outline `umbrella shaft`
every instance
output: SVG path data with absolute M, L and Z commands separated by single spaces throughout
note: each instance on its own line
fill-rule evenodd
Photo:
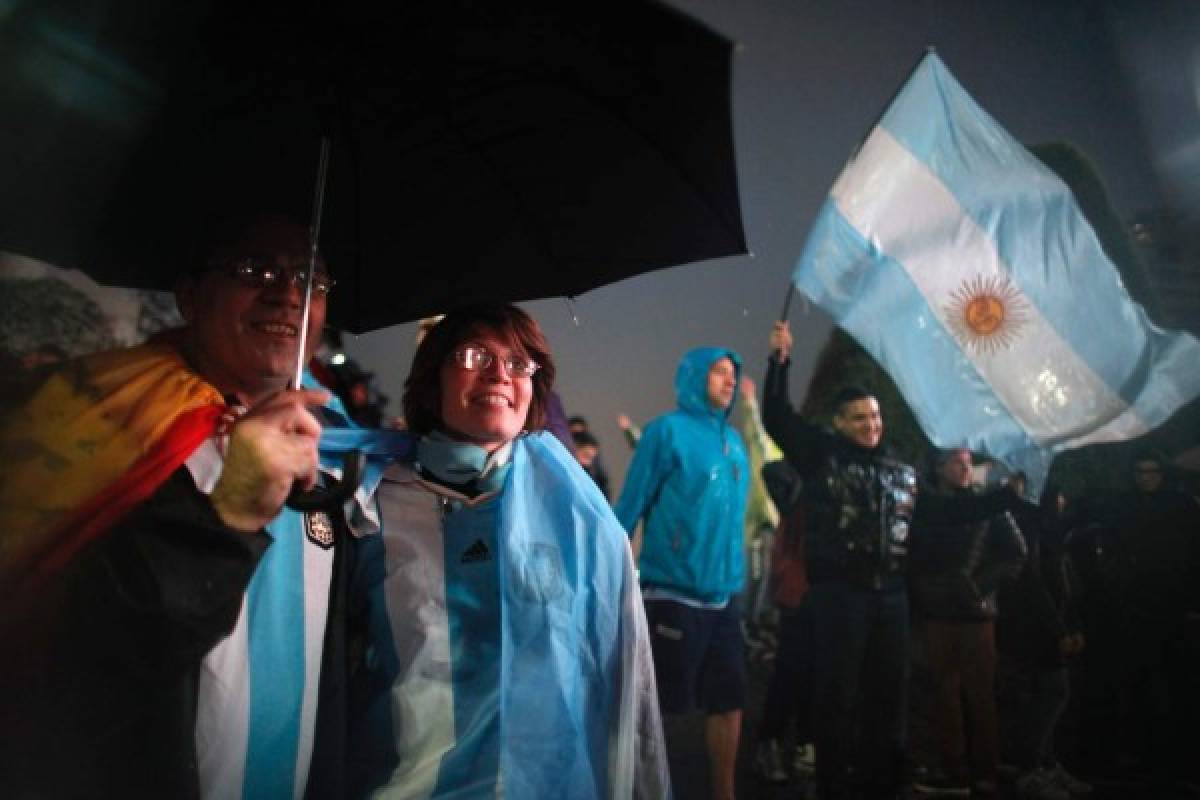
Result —
M 330 147 L 329 136 L 324 136 L 321 142 L 309 235 L 310 254 L 304 290 L 297 362 L 293 387 L 299 389 L 302 385 L 303 373 L 307 348 L 308 328 L 311 307 L 312 285 L 317 263 L 321 222 L 323 211 Z

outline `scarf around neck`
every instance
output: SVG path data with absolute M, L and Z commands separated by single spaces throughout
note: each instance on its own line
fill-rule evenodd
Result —
M 513 443 L 507 443 L 490 454 L 482 448 L 469 443 L 455 440 L 439 430 L 420 438 L 417 447 L 417 462 L 418 472 L 430 479 L 473 498 L 482 494 L 501 491 L 511 466 L 510 457 Z

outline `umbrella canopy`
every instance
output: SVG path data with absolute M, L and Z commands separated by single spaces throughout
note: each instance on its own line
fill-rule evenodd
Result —
M 301 6 L 287 19 L 242 4 L 124 2 L 101 3 L 84 18 L 53 5 L 21 6 L 0 31 L 0 69 L 6 118 L 21 122 L 0 135 L 0 147 L 27 157 L 6 160 L 0 248 L 83 269 L 104 284 L 167 288 L 214 216 L 276 209 L 308 221 L 320 139 L 333 142 L 320 244 L 340 285 L 331 296 L 331 321 L 354 332 L 375 329 L 481 300 L 514 301 L 577 293 L 656 268 L 744 252 L 730 124 L 730 43 L 657 2 L 626 0 L 592 4 L 537 1 L 509 4 L 460 0 L 382 5 L 352 2 Z

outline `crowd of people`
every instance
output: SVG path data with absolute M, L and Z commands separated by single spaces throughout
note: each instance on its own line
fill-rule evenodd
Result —
M 369 373 L 342 370 L 340 400 L 313 379 L 292 387 L 304 319 L 309 357 L 318 345 L 333 277 L 299 226 L 273 216 L 218 225 L 201 257 L 181 270 L 176 296 L 185 324 L 132 349 L 95 354 L 42 371 L 3 412 L 0 571 L 9 596 L 0 624 L 9 652 L 0 671 L 0 789 L 10 797 L 333 798 L 668 798 L 672 789 L 662 714 L 702 713 L 711 797 L 736 796 L 738 752 L 750 752 L 765 784 L 810 777 L 820 800 L 899 797 L 903 792 L 988 797 L 1010 778 L 1022 796 L 1050 800 L 1089 793 L 1088 779 L 1128 760 L 1166 787 L 1194 780 L 1187 725 L 1196 712 L 1196 630 L 1200 569 L 1195 499 L 1173 487 L 1161 454 L 1138 455 L 1131 494 L 1072 505 L 1051 485 L 1038 506 L 1025 500 L 1021 476 L 983 493 L 973 488 L 973 454 L 960 448 L 931 453 L 924 476 L 884 444 L 885 411 L 870 391 L 847 385 L 835 396 L 828 427 L 795 413 L 788 395 L 791 337 L 785 322 L 772 328 L 761 406 L 738 353 L 708 346 L 685 353 L 674 378 L 678 407 L 640 429 L 623 419 L 634 457 L 615 503 L 595 432 L 563 411 L 552 350 L 534 319 L 509 304 L 473 305 L 427 321 L 404 387 L 402 426 L 384 425 L 366 395 Z M 747 650 L 770 650 L 774 666 L 756 728 L 749 731 Z M 1070 773 L 1060 762 L 1069 697 L 1076 698 Z M 307 319 L 301 309 L 310 269 L 313 292 Z M 349 480 L 351 452 L 361 459 L 357 485 Z

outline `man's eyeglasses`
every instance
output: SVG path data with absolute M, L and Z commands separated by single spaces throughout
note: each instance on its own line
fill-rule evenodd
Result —
M 209 266 L 228 275 L 243 285 L 254 288 L 263 288 L 277 284 L 286 277 L 293 285 L 303 289 L 306 282 L 308 272 L 306 266 L 298 267 L 283 267 L 259 258 L 246 257 L 233 260 L 216 262 Z M 324 271 L 319 270 L 313 275 L 312 288 L 314 294 L 327 295 L 337 282 Z
M 476 346 L 467 346 L 454 351 L 454 357 L 456 362 L 465 369 L 472 371 L 489 368 L 498 357 L 487 349 Z M 501 362 L 510 376 L 517 376 L 532 377 L 541 366 L 535 362 L 515 355 L 511 355 L 502 359 Z

